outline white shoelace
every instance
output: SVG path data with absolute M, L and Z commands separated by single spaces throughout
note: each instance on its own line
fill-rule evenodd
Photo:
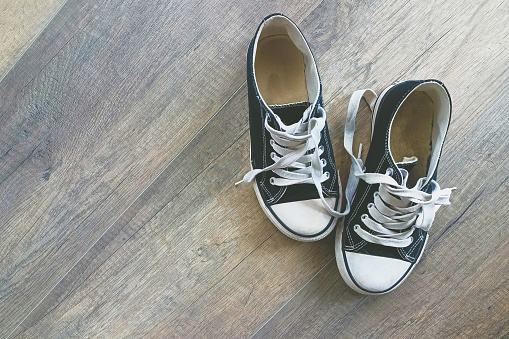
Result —
M 321 138 L 321 132 L 325 126 L 326 116 L 325 110 L 320 106 L 317 108 L 323 116 L 308 118 L 314 108 L 311 106 L 304 112 L 303 117 L 300 121 L 287 127 L 276 114 L 275 116 L 282 131 L 278 131 L 270 126 L 266 116 L 265 123 L 265 127 L 269 132 L 271 136 L 270 144 L 274 151 L 270 156 L 275 163 L 262 169 L 254 169 L 248 172 L 236 185 L 243 182 L 250 182 L 254 180 L 257 175 L 263 172 L 271 171 L 275 173 L 278 177 L 271 178 L 270 184 L 277 186 L 288 186 L 296 184 L 314 184 L 318 192 L 320 198 L 326 210 L 333 216 L 338 217 L 346 215 L 346 213 L 340 213 L 328 205 L 323 194 L 321 183 L 327 180 L 331 175 L 327 172 L 323 173 L 323 168 L 326 164 L 325 159 L 321 161 L 320 156 L 325 150 L 319 146 Z
M 436 180 L 430 180 L 431 193 L 420 191 L 427 182 L 427 178 L 420 178 L 414 187 L 406 188 L 408 173 L 405 169 L 401 169 L 403 179 L 401 185 L 392 178 L 392 168 L 388 169 L 385 174 L 373 173 L 364 173 L 361 157 L 355 157 L 352 150 L 355 127 L 355 120 L 362 97 L 366 100 L 373 112 L 377 96 L 372 90 L 367 89 L 354 92 L 349 103 L 345 128 L 344 146 L 352 159 L 352 165 L 346 190 L 347 206 L 348 211 L 359 179 L 363 179 L 366 183 L 379 185 L 379 190 L 374 195 L 374 201 L 368 204 L 368 214 L 361 215 L 361 221 L 370 231 L 365 230 L 358 225 L 354 225 L 354 230 L 360 237 L 369 242 L 392 247 L 406 247 L 414 241 L 411 236 L 416 228 L 428 231 L 432 224 L 436 212 L 441 205 L 449 205 L 452 189 L 441 189 Z

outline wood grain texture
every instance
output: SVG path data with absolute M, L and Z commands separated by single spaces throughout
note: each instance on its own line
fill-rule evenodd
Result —
M 0 0 L 0 78 L 2 78 L 38 35 L 66 0 L 20 0 L 16 1 Z
M 509 237 L 507 223 L 509 128 L 507 119 L 509 42 L 507 27 L 509 8 L 505 2 L 487 1 L 474 5 L 465 1 L 436 1 L 432 6 L 419 2 L 297 2 L 285 4 L 217 1 L 200 4 L 99 1 L 93 4 L 69 0 L 0 84 L 0 177 L 0 335 L 20 338 L 117 337 L 346 337 L 409 338 L 420 332 L 426 337 L 502 337 L 509 332 Z M 451 207 L 439 209 L 424 258 L 405 284 L 387 296 L 365 297 L 352 292 L 342 281 L 335 265 L 333 235 L 317 243 L 298 243 L 279 233 L 264 216 L 249 185 L 240 189 L 232 185 L 249 167 L 245 56 L 247 44 L 262 17 L 278 10 L 293 16 L 312 45 L 322 77 L 329 126 L 343 183 L 350 164 L 341 146 L 346 107 L 351 91 L 368 85 L 378 91 L 396 80 L 433 77 L 445 81 L 453 98 L 453 119 L 438 175 L 443 187 L 457 186 Z M 366 113 L 357 128 L 360 134 L 370 130 Z
M 149 185 L 168 163 L 206 123 L 233 93 L 231 88 L 211 79 L 226 79 L 237 90 L 245 81 L 244 68 L 245 45 L 252 33 L 239 29 L 248 21 L 255 25 L 264 12 L 255 18 L 250 15 L 262 10 L 246 2 L 244 17 L 225 20 L 223 11 L 234 5 L 214 3 L 192 5 L 186 9 L 194 15 L 182 16 L 182 4 L 143 4 L 138 2 L 106 1 L 100 5 L 69 1 L 9 74 L 2 81 L 0 91 L 6 100 L 0 104 L 2 129 L 0 180 L 2 205 L 1 221 L 3 236 L 0 245 L 0 269 L 3 281 L 0 299 L 0 335 L 12 331 L 121 215 Z M 313 4 L 289 4 L 289 13 L 306 13 Z M 222 48 L 237 38 L 236 48 Z M 239 30 L 225 29 L 236 21 Z

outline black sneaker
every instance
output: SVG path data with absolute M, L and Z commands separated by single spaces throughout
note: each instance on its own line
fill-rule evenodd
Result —
M 389 292 L 402 283 L 421 258 L 436 211 L 440 205 L 448 205 L 451 189 L 441 189 L 436 181 L 437 169 L 451 114 L 451 101 L 447 90 L 441 82 L 434 80 L 402 82 L 387 88 L 378 99 L 372 90 L 361 90 L 354 93 L 349 104 L 345 129 L 345 147 L 353 160 L 346 191 L 347 205 L 351 205 L 351 213 L 345 218 L 343 227 L 337 229 L 336 244 L 336 258 L 341 275 L 350 287 L 363 294 L 381 294 Z M 351 154 L 356 115 L 362 98 L 366 99 L 373 112 L 371 142 L 364 168 L 362 161 Z
M 323 238 L 333 230 L 340 214 L 334 210 L 340 205 L 341 191 L 331 143 L 326 122 L 326 113 L 322 106 L 321 84 L 314 58 L 302 33 L 290 19 L 281 14 L 272 14 L 263 20 L 250 44 L 247 57 L 247 72 L 252 170 L 246 174 L 241 182 L 249 182 L 254 180 L 254 188 L 261 207 L 271 221 L 286 235 L 299 241 L 314 241 Z

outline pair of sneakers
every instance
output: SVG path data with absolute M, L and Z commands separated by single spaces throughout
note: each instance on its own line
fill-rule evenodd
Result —
M 450 96 L 442 83 L 436 80 L 405 81 L 388 87 L 378 96 L 370 89 L 355 91 L 348 106 L 344 137 L 344 146 L 350 155 L 352 164 L 345 192 L 346 206 L 342 213 L 342 191 L 326 120 L 326 112 L 323 106 L 321 83 L 313 55 L 302 33 L 290 19 L 281 14 L 272 14 L 263 20 L 249 46 L 247 58 L 247 74 L 252 170 L 246 174 L 241 182 L 253 182 L 256 195 L 264 212 L 279 230 L 291 238 L 301 241 L 317 241 L 330 234 L 339 221 L 336 238 L 336 259 L 341 275 L 351 288 L 363 294 L 382 294 L 395 289 L 410 273 L 421 257 L 428 238 L 428 233 L 439 205 L 448 205 L 451 189 L 441 189 L 436 181 L 437 169 L 451 114 Z M 372 110 L 371 142 L 365 163 L 352 152 L 356 113 L 363 98 Z

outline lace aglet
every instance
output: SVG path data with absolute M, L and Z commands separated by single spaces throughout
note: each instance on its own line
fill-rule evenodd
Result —
M 237 182 L 236 181 L 235 186 L 237 186 L 245 181 L 243 180 L 241 180 Z
M 359 144 L 358 157 L 356 158 L 360 159 L 361 157 L 362 152 L 362 148 L 363 144 L 361 143 Z

